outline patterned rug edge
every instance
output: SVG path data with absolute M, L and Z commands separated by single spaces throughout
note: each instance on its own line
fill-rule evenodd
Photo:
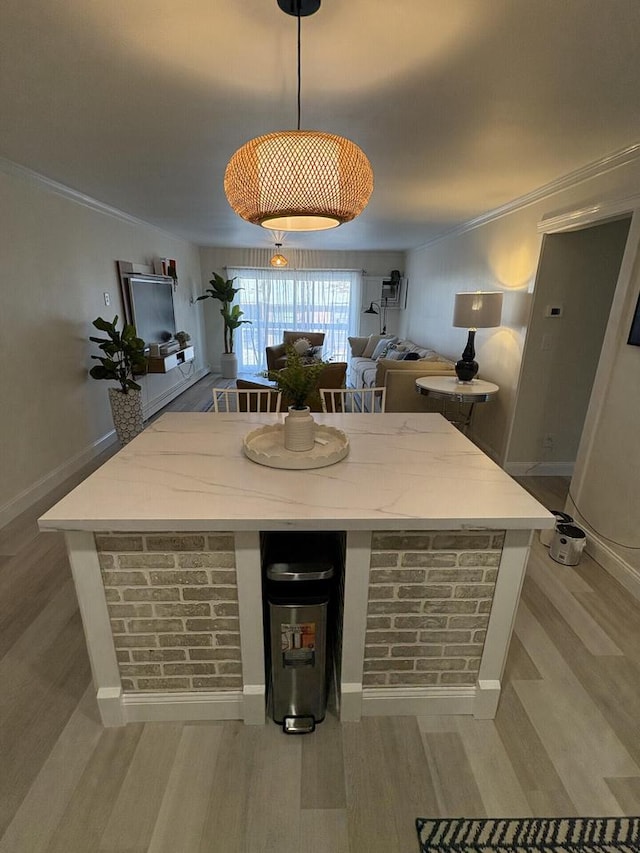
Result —
M 416 818 L 416 825 L 421 853 L 542 853 L 618 853 L 637 853 L 640 849 L 640 816 L 619 817 L 473 818 Z

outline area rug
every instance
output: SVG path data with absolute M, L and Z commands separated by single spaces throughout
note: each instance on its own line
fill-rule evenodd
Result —
M 640 849 L 640 817 L 563 817 L 559 818 L 509 818 L 475 819 L 465 818 L 437 819 L 417 818 L 416 823 L 421 853 L 638 853 Z

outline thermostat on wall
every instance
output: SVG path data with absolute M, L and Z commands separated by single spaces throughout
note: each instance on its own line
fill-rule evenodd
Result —
M 545 317 L 561 317 L 563 313 L 563 305 L 547 305 L 545 311 Z

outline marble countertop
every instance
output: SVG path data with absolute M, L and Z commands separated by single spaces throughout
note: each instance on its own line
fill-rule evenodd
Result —
M 486 527 L 504 529 L 548 528 L 554 525 L 554 517 L 487 456 L 440 415 L 405 413 L 374 415 L 313 415 L 317 421 L 343 429 L 350 439 L 350 455 L 333 466 L 308 470 L 285 470 L 266 467 L 250 461 L 243 453 L 243 436 L 261 424 L 282 421 L 285 415 L 251 414 L 168 413 L 159 418 L 38 520 L 42 530 L 158 531 L 304 529 L 465 529 Z

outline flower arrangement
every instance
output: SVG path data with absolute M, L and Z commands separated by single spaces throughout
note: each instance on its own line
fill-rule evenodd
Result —
M 318 395 L 317 380 L 328 362 L 320 360 L 315 360 L 311 363 L 291 345 L 286 347 L 287 366 L 279 370 L 264 371 L 260 375 L 274 382 L 279 390 L 294 409 L 303 409 L 309 405 L 309 398 Z

